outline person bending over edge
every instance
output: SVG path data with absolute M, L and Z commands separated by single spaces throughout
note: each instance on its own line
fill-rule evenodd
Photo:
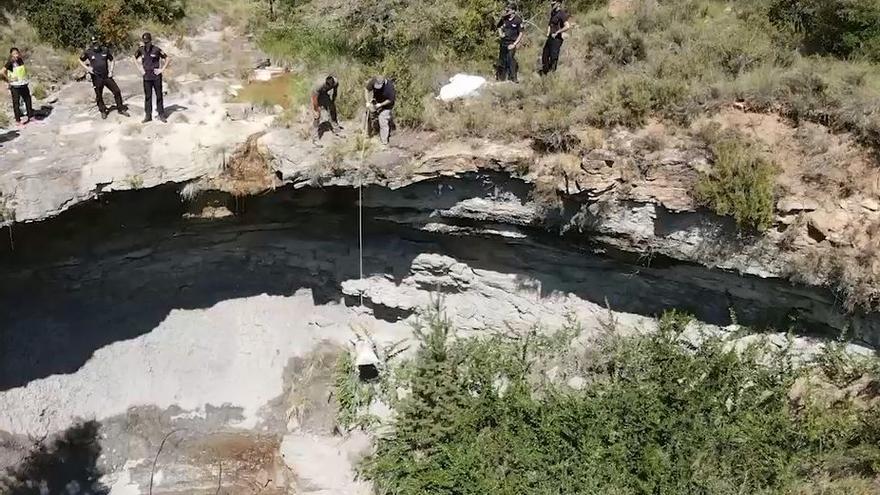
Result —
M 152 94 L 155 93 L 158 117 L 160 121 L 166 122 L 163 94 L 163 81 L 162 74 L 169 65 L 170 59 L 159 47 L 153 44 L 151 33 L 143 33 L 142 38 L 142 45 L 138 49 L 135 55 L 135 61 L 141 58 L 141 65 L 136 64 L 143 76 L 143 84 L 145 100 L 145 114 L 144 123 L 150 122 L 152 118 Z
M 547 32 L 547 39 L 543 48 L 542 59 L 542 67 L 540 74 L 545 75 L 556 71 L 561 49 L 564 39 L 564 35 L 571 27 L 568 14 L 563 8 L 563 4 L 561 0 L 553 0 L 551 3 L 551 9 Z
M 34 116 L 31 93 L 30 94 L 27 69 L 20 52 L 16 47 L 10 49 L 10 56 L 4 67 L 3 77 L 8 83 L 12 99 L 13 111 L 16 123 L 23 125 L 28 123 Z M 21 106 L 22 100 L 25 105 L 26 115 L 22 115 Z
M 113 78 L 115 63 L 112 53 L 107 47 L 102 44 L 98 38 L 93 36 L 90 45 L 80 56 L 80 64 L 90 74 L 96 97 L 96 103 L 103 119 L 106 119 L 109 113 L 103 98 L 103 91 L 105 87 L 110 90 L 114 97 L 117 112 L 128 117 L 127 108 L 124 104 L 120 89 Z
M 316 146 L 328 124 L 334 134 L 338 134 L 338 131 L 342 129 L 338 122 L 336 103 L 338 97 L 339 85 L 337 81 L 331 74 L 317 84 L 317 86 L 312 90 L 311 99 L 312 109 L 314 113 L 314 129 L 313 142 Z
M 396 100 L 396 91 L 393 82 L 382 76 L 377 76 L 370 79 L 365 88 L 365 97 L 368 114 L 368 134 L 371 138 L 373 134 L 373 127 L 372 123 L 374 119 L 378 121 L 379 135 L 381 143 L 386 146 L 390 143 L 390 135 L 393 119 L 393 110 Z

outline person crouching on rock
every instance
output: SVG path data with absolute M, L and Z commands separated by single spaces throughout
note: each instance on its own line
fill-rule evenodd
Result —
M 105 86 L 114 96 L 117 112 L 128 117 L 127 108 L 124 104 L 120 89 L 113 79 L 115 61 L 111 51 L 101 43 L 99 39 L 93 35 L 90 46 L 80 55 L 80 64 L 90 74 L 96 97 L 97 106 L 103 119 L 106 119 L 109 113 L 103 98 L 103 93 Z
M 314 114 L 314 129 L 313 142 L 316 146 L 320 146 L 319 142 L 328 125 L 334 134 L 338 134 L 341 127 L 338 122 L 338 118 L 336 104 L 339 88 L 338 81 L 331 75 L 322 80 L 312 91 L 311 96 L 311 103 Z
M 390 141 L 390 134 L 393 123 L 393 110 L 396 100 L 396 91 L 393 82 L 382 76 L 377 76 L 369 80 L 365 88 L 365 95 L 366 105 L 368 112 L 368 135 L 372 138 L 374 127 L 371 122 L 377 121 L 380 140 L 383 145 L 387 146 Z
M 20 125 L 27 124 L 34 116 L 31 93 L 30 94 L 27 69 L 20 52 L 17 48 L 13 47 L 10 51 L 10 58 L 4 66 L 3 75 L 8 84 L 11 93 L 14 117 L 16 122 Z M 21 106 L 22 101 L 24 102 L 26 115 L 22 115 Z
M 138 66 L 143 76 L 143 84 L 145 100 L 145 114 L 144 123 L 150 122 L 152 118 L 152 94 L 155 93 L 159 121 L 166 122 L 163 95 L 163 82 L 162 75 L 170 61 L 167 55 L 157 46 L 153 44 L 151 33 L 143 33 L 142 38 L 142 44 L 138 49 L 135 55 L 135 60 L 140 59 L 142 64 Z

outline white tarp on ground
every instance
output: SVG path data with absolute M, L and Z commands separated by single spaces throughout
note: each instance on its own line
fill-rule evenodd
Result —
M 465 74 L 457 74 L 451 78 L 449 83 L 443 86 L 440 91 L 438 98 L 443 101 L 450 101 L 456 99 L 472 96 L 476 94 L 478 90 L 487 83 L 486 79 L 482 77 Z

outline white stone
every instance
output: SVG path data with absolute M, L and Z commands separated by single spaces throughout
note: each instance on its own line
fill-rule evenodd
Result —
M 586 379 L 579 376 L 575 376 L 570 378 L 567 382 L 568 387 L 574 390 L 583 390 L 586 385 Z

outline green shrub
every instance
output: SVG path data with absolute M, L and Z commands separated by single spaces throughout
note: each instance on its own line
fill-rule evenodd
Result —
M 103 40 L 111 46 L 126 46 L 130 40 L 130 34 L 134 26 L 134 20 L 126 10 L 125 3 L 121 0 L 117 0 L 106 4 L 108 5 L 97 14 L 97 29 L 101 34 Z
M 591 59 L 598 57 L 606 57 L 611 65 L 628 65 L 644 59 L 647 53 L 643 35 L 637 31 L 633 25 L 625 25 L 616 30 L 605 25 L 587 26 L 586 35 L 589 51 L 586 55 Z
M 95 9 L 88 0 L 49 0 L 45 1 L 33 2 L 26 9 L 27 17 L 37 30 L 43 40 L 57 47 L 83 47 L 87 45 L 91 36 L 97 34 L 97 22 Z
M 779 25 L 793 30 L 800 34 L 804 47 L 809 51 L 819 53 L 827 53 L 843 57 L 854 55 L 861 56 L 880 62 L 880 1 L 876 0 L 775 0 L 770 9 L 769 14 L 772 20 Z
M 635 74 L 631 75 L 627 74 L 614 79 L 606 86 L 601 86 L 592 96 L 589 109 L 590 113 L 590 123 L 597 126 L 606 127 L 621 125 L 633 127 L 644 124 L 653 106 L 651 88 L 651 81 L 642 76 Z
M 398 123 L 410 126 L 418 126 L 422 122 L 426 99 L 438 88 L 443 79 L 442 72 L 437 63 L 429 59 L 423 59 L 421 64 L 413 64 L 411 58 L 404 56 L 387 56 L 377 71 L 394 81 L 397 94 L 397 101 L 395 105 L 395 118 Z
M 277 26 L 269 29 L 261 36 L 260 45 L 276 58 L 289 62 L 297 61 L 304 62 L 313 66 L 322 61 L 330 60 L 339 57 L 344 53 L 345 47 L 344 42 L 336 37 L 335 33 L 319 28 L 301 24 L 288 24 L 281 26 Z
M 169 24 L 178 21 L 184 17 L 186 13 L 186 0 L 125 0 L 123 3 L 126 9 L 126 14 L 131 17 L 139 19 L 147 19 L 162 23 Z M 108 0 L 98 0 L 102 7 L 107 5 Z
M 832 409 L 807 401 L 802 410 L 793 408 L 788 394 L 797 378 L 818 368 L 793 369 L 791 351 L 759 343 L 739 350 L 718 336 L 682 337 L 690 318 L 678 313 L 663 316 L 657 332 L 626 337 L 608 335 L 586 354 L 571 350 L 576 330 L 549 336 L 533 331 L 515 337 L 496 335 L 483 339 L 455 339 L 449 322 L 439 315 L 430 316 L 419 336 L 421 344 L 413 360 L 403 364 L 399 385 L 411 392 L 396 403 L 396 419 L 390 432 L 379 438 L 375 454 L 363 466 L 363 474 L 374 482 L 376 493 L 414 494 L 710 494 L 714 495 L 807 493 L 816 486 L 865 487 L 880 471 L 880 424 L 877 404 L 865 410 L 845 399 Z M 583 377 L 583 389 L 573 389 L 563 384 L 571 372 Z M 546 377 L 551 367 L 558 375 L 554 381 Z
M 138 21 L 145 21 L 149 20 L 164 23 L 172 23 L 182 18 L 185 13 L 185 3 L 181 0 L 30 0 L 21 7 L 30 23 L 34 25 L 43 40 L 57 47 L 81 49 L 86 46 L 93 35 L 99 35 L 108 42 L 116 44 L 127 44 L 128 34 Z
M 368 68 L 355 61 L 342 59 L 325 68 L 325 72 L 334 75 L 340 83 L 337 105 L 338 111 L 343 118 L 354 119 L 360 123 L 364 113 L 363 89 L 367 81 L 372 75 Z
M 334 385 L 334 396 L 337 408 L 337 421 L 339 426 L 346 430 L 365 427 L 375 422 L 375 418 L 364 412 L 377 394 L 374 384 L 361 383 L 351 353 L 345 352 L 337 360 L 333 375 Z
M 774 199 L 776 167 L 761 157 L 755 149 L 738 137 L 723 137 L 711 145 L 714 162 L 712 171 L 701 179 L 696 186 L 695 195 L 700 202 L 722 216 L 732 216 L 739 226 L 763 231 L 770 227 L 774 219 Z

